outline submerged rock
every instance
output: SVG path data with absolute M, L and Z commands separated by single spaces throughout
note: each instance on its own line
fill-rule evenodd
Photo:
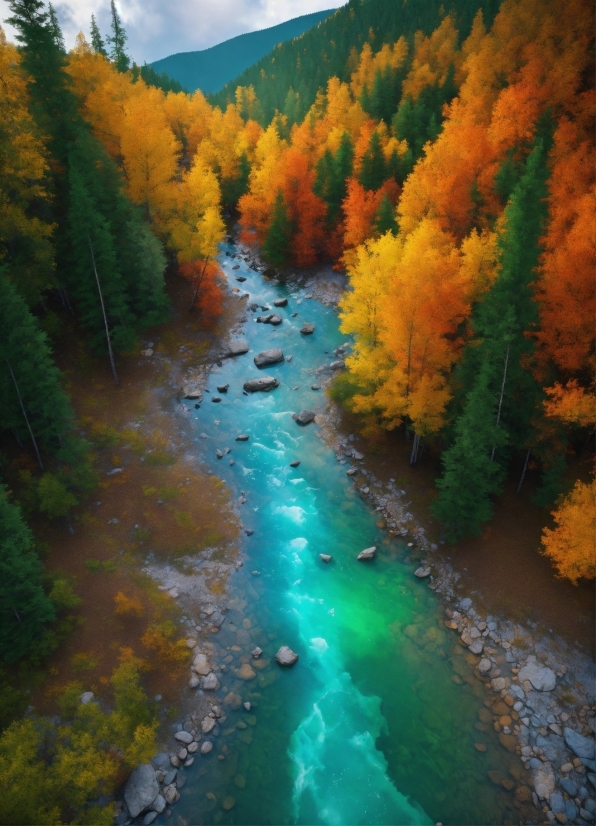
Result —
M 323 553 L 319 554 L 320 558 L 324 563 L 328 563 L 332 560 L 332 556 L 327 554 Z
M 201 682 L 201 686 L 203 690 L 214 691 L 220 689 L 220 683 L 215 673 L 211 672 L 211 673 L 204 677 Z
M 300 461 L 296 460 L 296 461 L 291 462 L 289 466 L 293 468 L 297 468 L 300 464 Z
M 308 335 L 313 333 L 315 329 L 315 324 L 305 322 L 302 327 L 300 331 L 303 335 Z
M 275 655 L 275 659 L 280 665 L 289 667 L 294 665 L 299 659 L 298 655 L 291 649 L 287 646 L 282 646 Z
M 272 376 L 265 376 L 257 379 L 248 380 L 243 386 L 245 391 L 252 393 L 253 392 L 267 392 L 279 387 L 279 381 Z
M 159 786 L 155 774 L 154 768 L 149 764 L 144 764 L 137 767 L 132 773 L 129 778 L 124 791 L 124 799 L 127 807 L 132 817 L 136 817 L 143 811 L 149 807 L 157 797 L 159 793 Z
M 258 354 L 254 357 L 254 362 L 257 367 L 260 368 L 278 363 L 284 361 L 284 356 L 282 351 L 276 348 L 272 348 L 264 351 Z
M 299 424 L 304 426 L 311 422 L 315 419 L 315 412 L 311 411 L 305 409 L 297 413 L 292 414 L 292 418 Z
M 431 570 L 430 566 L 426 565 L 423 565 L 414 571 L 414 575 L 419 578 L 426 578 L 430 576 Z
M 358 554 L 357 559 L 361 561 L 374 559 L 376 552 L 376 546 L 372 546 L 372 547 L 365 549 Z
M 183 398 L 191 400 L 197 400 L 202 401 L 203 398 L 203 394 L 198 382 L 192 382 L 184 386 L 182 393 Z

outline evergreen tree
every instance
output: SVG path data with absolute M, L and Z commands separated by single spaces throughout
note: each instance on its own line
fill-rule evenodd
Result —
M 292 235 L 292 226 L 288 214 L 283 194 L 280 189 L 276 198 L 273 209 L 271 220 L 263 247 L 263 252 L 267 260 L 275 266 L 283 266 L 288 260 L 290 256 L 290 246 Z
M 42 567 L 33 547 L 33 537 L 22 518 L 19 507 L 9 502 L 6 486 L 0 485 L 0 658 L 6 662 L 14 662 L 24 656 L 36 653 L 46 625 L 55 618 L 54 606 L 44 592 L 42 585 Z
M 335 225 L 340 215 L 341 205 L 347 194 L 347 179 L 352 174 L 353 162 L 353 148 L 350 135 L 344 131 L 337 151 L 334 157 L 330 149 L 326 151 L 317 164 L 314 188 L 315 193 L 327 203 L 327 223 L 331 228 Z
M 251 168 L 250 162 L 245 151 L 243 151 L 239 159 L 238 164 L 237 175 L 232 178 L 224 178 L 221 183 L 222 201 L 225 206 L 231 208 L 235 207 L 240 197 L 248 191 L 248 185 Z
M 491 461 L 491 454 L 496 444 L 502 444 L 505 438 L 504 432 L 496 427 L 496 400 L 490 386 L 494 377 L 494 367 L 486 361 L 482 366 L 474 386 L 466 398 L 465 411 L 455 424 L 455 442 L 442 456 L 443 474 L 437 483 L 439 495 L 432 508 L 434 516 L 441 522 L 450 541 L 455 541 L 466 535 L 479 535 L 483 526 L 492 516 L 492 498 L 500 492 L 505 474 L 500 463 Z
M 95 53 L 100 54 L 107 57 L 107 53 L 103 39 L 94 15 L 92 13 L 91 18 L 90 33 L 91 31 L 91 44 Z
M 45 334 L 41 330 L 38 322 L 14 287 L 0 270 L 0 328 L 3 332 L 0 342 L 0 429 L 13 431 L 25 442 L 31 441 L 38 457 L 38 462 L 43 465 L 40 451 L 59 452 L 61 442 L 70 430 L 73 416 L 69 401 L 61 385 L 61 376 L 54 364 Z
M 369 146 L 362 159 L 359 180 L 364 187 L 369 190 L 377 190 L 387 178 L 387 165 L 382 150 L 380 136 L 376 130 L 372 135 L 370 141 Z
M 112 35 L 108 37 L 108 41 L 111 45 L 110 58 L 119 72 L 126 72 L 130 67 L 130 59 L 125 50 L 127 36 L 117 11 L 115 3 L 115 0 L 111 0 L 111 11 L 112 21 L 111 25 L 112 31 Z
M 398 225 L 395 216 L 395 210 L 388 197 L 384 195 L 376 214 L 373 226 L 376 234 L 383 235 L 387 232 L 391 232 L 394 236 L 398 234 Z
M 62 52 L 66 51 L 64 39 L 58 20 L 54 6 L 50 3 L 48 7 L 49 25 L 55 44 Z

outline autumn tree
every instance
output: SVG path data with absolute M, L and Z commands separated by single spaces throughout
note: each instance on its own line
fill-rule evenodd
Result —
M 263 252 L 267 260 L 275 266 L 283 266 L 289 262 L 293 230 L 283 194 L 280 189 L 277 195 L 273 208 L 271 220 L 263 246 Z
M 104 41 L 94 16 L 92 13 L 90 27 L 91 39 L 91 44 L 94 52 L 107 58 L 107 53 Z
M 556 526 L 552 529 L 545 526 L 542 536 L 543 553 L 552 560 L 559 576 L 570 580 L 575 585 L 581 579 L 594 579 L 596 575 L 596 481 L 588 483 L 577 481 L 572 491 L 558 503 L 557 507 L 552 513 Z

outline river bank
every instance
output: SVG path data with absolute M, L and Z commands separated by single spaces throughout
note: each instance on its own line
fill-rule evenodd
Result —
M 242 753 L 228 747 L 225 737 L 244 735 L 242 745 L 251 747 L 256 716 L 251 713 L 261 702 L 258 692 L 251 688 L 254 679 L 260 689 L 266 689 L 280 679 L 269 657 L 255 659 L 250 652 L 255 643 L 267 651 L 277 644 L 277 633 L 259 627 L 258 618 L 251 609 L 266 595 L 260 570 L 250 574 L 241 565 L 252 553 L 247 546 L 248 557 L 210 560 L 208 554 L 201 560 L 187 558 L 178 566 L 147 566 L 145 572 L 159 580 L 161 588 L 182 605 L 184 629 L 193 648 L 193 668 L 190 688 L 185 697 L 186 717 L 172 731 L 173 739 L 167 743 L 170 753 L 162 753 L 156 764 L 166 803 L 174 803 L 187 787 L 188 773 L 178 768 L 182 762 L 189 771 L 196 759 L 205 761 L 198 772 L 203 788 L 203 804 L 197 810 L 196 792 L 190 793 L 201 820 L 188 820 L 188 807 L 178 817 L 189 822 L 219 822 L 235 809 L 236 799 L 229 792 L 229 785 L 243 790 L 248 778 L 237 768 L 244 758 Z M 451 654 L 442 653 L 453 668 L 452 685 L 485 697 L 484 708 L 478 709 L 474 730 L 478 733 L 473 746 L 480 759 L 491 739 L 491 731 L 497 733 L 506 763 L 500 768 L 488 768 L 490 784 L 511 795 L 510 807 L 528 822 L 540 816 L 533 806 L 551 805 L 550 768 L 565 757 L 563 751 L 551 753 L 537 742 L 532 743 L 530 752 L 523 751 L 518 735 L 528 735 L 527 751 L 532 736 L 547 738 L 558 746 L 556 731 L 541 725 L 580 724 L 581 716 L 562 719 L 567 712 L 555 704 L 541 720 L 544 698 L 550 697 L 549 691 L 538 694 L 533 684 L 519 686 L 524 647 L 516 637 L 517 630 L 513 629 L 513 645 L 509 641 L 509 631 L 498 617 L 482 618 L 466 598 L 455 595 L 446 574 L 435 569 L 428 577 L 433 576 L 432 589 L 448 601 L 446 609 L 450 614 L 434 619 L 435 630 L 425 620 L 399 623 L 406 640 L 419 650 L 442 650 L 433 640 L 433 635 L 443 642 L 449 630 L 458 630 L 464 637 Z M 394 483 L 381 486 L 367 464 L 364 454 L 352 447 L 358 437 L 342 436 L 340 412 L 325 402 L 317 417 L 323 438 L 333 444 L 343 473 L 354 470 L 354 492 L 376 508 L 376 528 L 398 534 L 408 529 L 412 546 L 401 559 L 390 553 L 391 564 L 403 564 L 409 577 L 426 555 L 436 550 L 402 504 L 404 496 Z M 331 305 L 335 303 L 343 287 L 341 276 L 330 272 L 327 277 L 303 275 L 294 282 L 290 279 L 286 287 L 297 299 L 295 304 L 320 299 Z M 206 368 L 183 376 L 185 385 L 193 384 L 198 403 L 216 379 L 223 363 L 215 363 L 214 375 Z M 331 367 L 331 360 L 339 361 L 340 351 L 323 364 L 309 369 L 318 388 L 339 366 Z M 547 775 L 546 784 L 533 791 L 538 796 L 533 800 L 529 783 L 542 775 Z M 586 773 L 572 764 L 564 779 L 576 784 L 576 777 Z M 570 679 L 562 670 L 566 664 L 559 663 L 558 691 Z M 246 491 L 241 491 L 236 504 L 241 515 L 247 500 Z M 200 433 L 198 437 L 213 451 L 213 435 Z M 210 466 L 218 468 L 218 462 L 236 462 L 221 451 L 222 456 Z M 237 260 L 246 259 L 251 269 L 259 266 L 249 255 L 241 255 Z M 561 822 L 568 814 L 546 808 Z M 187 418 L 194 407 L 187 402 L 180 409 L 189 411 L 180 415 Z M 218 570 L 201 571 L 207 562 L 215 562 Z M 226 590 L 232 581 L 235 593 L 231 603 Z M 254 532 L 246 517 L 242 516 L 247 534 Z M 215 755 L 219 763 L 215 772 L 208 762 Z M 209 699 L 219 688 L 224 701 Z M 141 819 L 150 822 L 159 816 L 150 812 Z M 260 711 L 264 715 L 272 706 L 270 698 Z M 569 792 L 563 792 L 563 806 L 570 802 Z M 121 824 L 130 820 L 124 812 L 118 817 Z M 213 690 L 204 686 L 210 674 L 212 678 Z M 591 718 L 589 710 L 583 709 L 586 725 Z M 517 697 L 516 690 L 524 692 L 524 703 Z M 212 584 L 216 584 L 216 596 L 208 591 Z M 230 332 L 240 334 L 242 328 L 237 326 Z M 483 646 L 482 657 L 473 651 Z M 321 408 L 319 391 L 315 408 Z M 204 634 L 214 635 L 211 641 L 205 640 Z M 208 793 L 204 792 L 206 780 L 210 784 Z M 250 709 L 243 708 L 242 702 L 250 703 Z M 168 817 L 169 805 L 161 816 Z M 537 728 L 532 717 L 542 723 Z M 560 808 L 556 797 L 552 806 Z M 208 742 L 212 747 L 202 752 Z M 243 291 L 235 286 L 239 297 Z M 177 772 L 172 781 L 172 769 Z

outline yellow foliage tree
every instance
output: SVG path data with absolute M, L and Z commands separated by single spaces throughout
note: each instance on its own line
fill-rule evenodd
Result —
M 543 553 L 552 560 L 560 577 L 567 578 L 575 585 L 581 578 L 594 579 L 596 575 L 596 479 L 589 484 L 577 481 L 571 493 L 562 499 L 558 507 L 552 512 L 556 525 L 554 529 L 544 528 L 542 536 Z

